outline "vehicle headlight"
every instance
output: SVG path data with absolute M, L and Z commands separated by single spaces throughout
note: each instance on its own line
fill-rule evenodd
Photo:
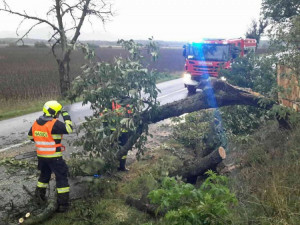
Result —
M 220 79 L 223 81 L 226 81 L 226 79 L 223 75 Z
M 191 80 L 191 74 L 189 73 L 184 73 L 183 77 L 185 81 L 186 80 Z

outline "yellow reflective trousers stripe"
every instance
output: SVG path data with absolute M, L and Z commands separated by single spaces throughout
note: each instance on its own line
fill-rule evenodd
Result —
M 37 187 L 42 188 L 47 188 L 48 187 L 48 183 L 43 183 L 38 181 L 37 186 Z
M 64 187 L 62 188 L 57 188 L 57 193 L 60 194 L 69 192 L 70 188 L 71 187 Z

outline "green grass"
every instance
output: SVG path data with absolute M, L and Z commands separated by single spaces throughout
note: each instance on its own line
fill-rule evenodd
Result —
M 230 188 L 236 195 L 239 201 L 238 206 L 233 208 L 235 215 L 231 224 L 238 225 L 242 224 L 285 225 L 295 225 L 300 224 L 300 183 L 299 179 L 300 169 L 300 127 L 290 131 L 283 131 L 278 129 L 277 121 L 269 121 L 265 126 L 251 134 L 247 135 L 247 139 L 238 138 L 230 141 L 231 152 L 226 157 L 238 167 L 228 174 L 230 181 Z M 128 196 L 138 199 L 159 186 L 160 179 L 175 167 L 183 167 L 181 153 L 184 157 L 189 153 L 184 147 L 173 140 L 166 143 L 156 149 L 146 153 L 140 161 L 135 161 L 130 167 L 129 173 L 117 173 L 111 177 L 99 179 L 98 186 L 93 187 L 95 195 L 90 198 L 73 201 L 71 211 L 65 214 L 56 214 L 43 224 L 50 225 L 56 225 L 73 224 L 77 225 L 94 224 L 116 225 L 145 224 L 162 224 L 160 221 L 126 204 L 125 201 Z
M 81 225 L 94 224 L 117 225 L 139 225 L 145 223 L 150 220 L 149 216 L 145 213 L 139 211 L 125 204 L 124 200 L 118 199 L 105 199 L 97 200 L 89 199 L 89 202 L 80 200 L 73 202 L 73 210 L 65 214 L 55 214 L 53 218 L 42 224 L 45 225 L 64 225 L 68 224 Z
M 155 160 L 143 160 L 135 162 L 130 166 L 130 173 L 118 173 L 112 178 L 102 178 L 97 185 L 91 186 L 95 194 L 93 197 L 82 200 L 73 201 L 71 209 L 67 214 L 54 214 L 53 217 L 43 224 L 48 225 L 58 225 L 73 224 L 77 225 L 94 224 L 117 225 L 140 225 L 149 222 L 154 222 L 151 224 L 157 224 L 154 218 L 152 218 L 147 214 L 132 207 L 125 203 L 127 197 L 130 196 L 137 199 L 142 197 L 143 193 L 153 189 L 157 186 L 154 176 L 159 176 L 156 171 L 159 171 L 159 162 L 156 158 Z M 163 157 L 164 152 L 160 152 L 158 157 Z
M 157 78 L 157 83 L 161 83 L 167 81 L 177 79 L 182 77 L 182 73 L 181 75 L 180 72 L 176 72 L 178 73 L 160 73 L 158 79 Z
M 53 100 L 57 100 L 63 105 L 70 104 L 70 102 L 65 100 L 59 100 L 61 98 L 57 96 L 52 96 L 54 97 L 45 97 L 29 100 L 31 99 L 24 99 L 20 100 L 16 99 L 14 100 L 1 100 L 0 98 L 0 121 L 3 120 L 16 117 L 35 112 L 41 111 L 43 106 L 46 101 Z M 181 77 L 180 73 L 160 73 L 158 78 L 157 83 L 159 83 L 179 78 Z
M 28 99 L 24 100 L 20 100 L 2 101 L 0 99 L 0 121 L 3 120 L 16 117 L 35 112 L 42 111 L 42 110 L 44 103 L 50 100 L 57 100 L 64 105 L 69 104 L 71 103 L 65 100 L 59 100 L 59 97 L 55 97 L 45 98 L 47 97 L 37 99 L 29 100 Z
M 170 152 L 161 147 L 151 152 L 147 153 L 140 161 L 136 161 L 131 165 L 129 166 L 130 170 L 128 173 L 116 173 L 113 177 L 102 178 L 94 183 L 94 186 L 89 186 L 93 192 L 88 193 L 92 193 L 92 197 L 80 200 L 72 201 L 72 206 L 70 211 L 66 214 L 54 214 L 53 217 L 43 224 L 48 225 L 59 225 L 72 224 L 79 225 L 94 224 L 117 225 L 140 225 L 144 224 L 161 225 L 160 221 L 141 211 L 133 207 L 130 207 L 125 201 L 128 196 L 138 199 L 146 196 L 148 192 L 158 187 L 158 182 L 162 176 L 165 176 L 165 172 L 176 164 L 177 157 L 172 156 Z
M 236 210 L 236 219 L 235 224 L 255 224 L 278 225 L 293 225 L 300 224 L 300 203 L 299 199 L 300 193 L 300 184 L 299 180 L 300 166 L 300 128 L 290 131 L 283 131 L 278 129 L 277 121 L 262 128 L 248 138 L 248 143 L 235 143 L 235 150 L 230 153 L 240 161 L 240 168 L 230 175 L 232 187 L 236 193 L 239 201 L 239 206 Z
M 40 111 L 43 103 L 51 98 L 54 99 L 59 95 L 59 78 L 57 68 L 57 64 L 53 57 L 50 48 L 30 48 L 8 47 L 6 48 L 0 48 L 0 98 L 0 120 L 11 118 L 33 112 Z M 184 58 L 181 53 L 183 49 L 171 49 L 161 48 L 160 55 L 158 62 L 151 62 L 149 57 L 147 58 L 149 65 L 149 69 L 156 69 L 159 73 L 158 83 L 169 80 L 179 78 L 180 71 L 184 69 Z M 102 61 L 109 62 L 113 62 L 115 57 L 120 56 L 126 56 L 126 50 L 119 48 L 96 48 L 96 54 Z M 78 76 L 82 71 L 80 67 L 84 64 L 83 53 L 76 49 L 71 56 L 71 67 L 70 76 L 71 80 Z

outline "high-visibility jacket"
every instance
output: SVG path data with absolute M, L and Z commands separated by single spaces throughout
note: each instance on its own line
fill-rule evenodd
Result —
M 61 143 L 57 144 L 55 142 L 54 137 L 56 140 L 58 134 L 52 135 L 51 132 L 55 123 L 58 119 L 54 119 L 52 120 L 47 122 L 43 125 L 39 125 L 36 120 L 32 127 L 32 136 L 35 142 L 37 154 L 40 157 L 44 157 L 49 158 L 58 157 L 62 156 L 62 152 L 65 148 Z M 56 150 L 59 146 L 61 150 L 61 151 L 56 152 Z M 62 134 L 60 134 L 60 139 L 62 139 Z
M 118 104 L 113 101 L 112 102 L 112 111 L 114 111 L 120 109 L 122 106 Z M 128 114 L 132 114 L 132 111 L 129 109 L 127 111 Z M 130 107 L 128 103 L 126 106 L 126 108 L 128 108 Z
M 118 115 L 122 115 L 122 112 L 119 112 L 122 110 L 119 110 L 123 107 L 121 105 L 116 103 L 113 100 L 112 103 L 112 108 L 111 106 L 112 111 L 116 111 Z M 128 104 L 126 105 L 127 111 L 128 114 L 132 114 L 132 110 L 128 109 L 130 108 L 130 105 Z M 122 128 L 121 131 L 122 132 L 129 132 L 126 129 Z M 102 117 L 104 112 L 107 112 L 107 109 L 104 109 L 103 113 L 102 113 L 100 113 L 100 117 L 101 115 Z M 103 122 L 105 126 L 107 125 L 107 121 L 106 120 L 104 121 Z M 116 130 L 115 128 L 111 128 L 112 131 Z

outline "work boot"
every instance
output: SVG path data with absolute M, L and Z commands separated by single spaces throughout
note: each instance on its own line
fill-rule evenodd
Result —
M 69 205 L 58 205 L 57 209 L 56 210 L 57 213 L 64 213 L 68 211 L 69 209 Z
M 69 192 L 65 193 L 59 194 L 57 196 L 57 204 L 58 206 L 56 212 L 63 213 L 68 211 L 69 207 Z
M 128 172 L 130 170 L 128 169 L 127 169 L 125 165 L 126 165 L 126 157 L 125 159 L 121 159 L 120 162 L 120 166 L 118 167 L 118 171 Z
M 37 200 L 39 204 L 44 203 L 47 201 L 46 194 L 46 188 L 42 188 L 36 187 L 35 194 L 36 200 Z

